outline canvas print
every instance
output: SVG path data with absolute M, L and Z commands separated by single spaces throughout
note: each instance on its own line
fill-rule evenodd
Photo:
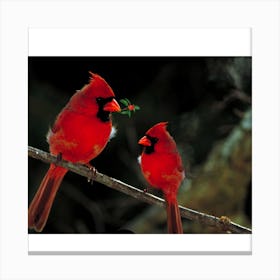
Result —
M 251 233 L 252 217 L 252 122 L 251 57 L 58 57 L 37 57 L 29 56 L 28 64 L 28 234 L 65 234 L 69 233 L 108 234 L 196 234 L 207 233 L 216 234 L 223 233 L 234 234 Z

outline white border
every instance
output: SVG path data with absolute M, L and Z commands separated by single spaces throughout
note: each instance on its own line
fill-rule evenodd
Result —
M 29 28 L 29 56 L 131 56 L 214 56 L 251 56 L 251 28 L 179 28 L 135 28 L 137 29 L 97 28 L 93 29 L 87 28 L 47 29 L 49 28 Z
M 162 56 L 166 55 L 195 56 L 251 56 L 251 30 L 247 28 L 222 28 L 177 29 L 173 28 L 141 29 L 121 29 L 113 28 L 93 29 L 69 28 L 65 29 L 29 28 L 29 56 L 73 56 L 77 55 L 98 56 L 106 55 L 111 56 L 146 56 Z M 164 234 L 160 235 L 132 236 L 108 235 L 77 235 L 60 236 L 56 235 L 39 235 L 29 234 L 29 252 L 94 252 L 120 252 L 124 251 L 159 252 L 230 252 L 247 253 L 251 252 L 251 235 L 240 236 L 236 235 L 195 235 L 172 236 Z
M 251 234 L 187 234 L 181 235 L 159 234 L 127 235 L 105 234 L 69 234 L 65 235 L 61 234 L 29 234 L 29 253 L 35 253 L 39 254 L 50 253 L 88 253 L 97 254 L 101 252 L 105 253 L 124 252 L 128 253 L 139 252 L 144 252 L 148 254 L 150 252 L 164 253 L 168 252 L 173 254 L 180 253 L 214 253 L 226 254 L 230 253 L 247 254 L 251 253 Z
M 0 279 L 161 279 L 280 279 L 279 267 L 279 235 L 279 96 L 279 1 L 253 1 L 198 1 L 133 2 L 55 1 L 21 1 L 1 1 L 1 62 L 0 66 L 1 72 L 1 177 L 0 209 L 1 230 Z M 31 256 L 27 254 L 28 248 L 26 224 L 27 218 L 27 196 L 25 184 L 27 184 L 27 118 L 27 86 L 26 82 L 27 70 L 27 37 L 28 27 L 107 27 L 122 28 L 128 26 L 132 28 L 152 28 L 213 27 L 234 28 L 252 27 L 253 53 L 253 165 L 253 254 L 246 256 L 132 256 Z

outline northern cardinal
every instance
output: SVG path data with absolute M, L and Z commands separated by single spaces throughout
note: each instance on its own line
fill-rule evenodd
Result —
M 93 159 L 99 155 L 105 147 L 109 139 L 112 128 L 111 112 L 120 112 L 121 109 L 115 98 L 114 92 L 104 79 L 98 75 L 90 72 L 91 76 L 89 83 L 74 94 L 68 103 L 62 110 L 57 117 L 53 126 L 48 132 L 47 137 L 51 154 L 68 161 L 76 163 L 87 164 Z M 29 207 L 28 216 L 28 227 L 34 229 L 39 232 L 42 231 L 46 223 L 55 197 L 62 180 L 68 170 L 50 163 L 50 167 L 42 181 Z
M 162 122 L 155 125 L 146 132 L 145 136 L 140 139 L 138 143 L 144 147 L 143 151 L 139 159 L 142 172 L 145 178 L 151 186 L 159 189 L 163 192 L 166 202 L 168 233 L 183 233 L 182 224 L 180 213 L 177 200 L 177 192 L 185 176 L 185 174 L 181 158 L 177 150 L 176 143 L 167 130 L 167 122 Z

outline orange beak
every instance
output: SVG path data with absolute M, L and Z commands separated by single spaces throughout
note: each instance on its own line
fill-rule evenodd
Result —
M 150 140 L 145 136 L 141 138 L 138 142 L 138 144 L 145 146 L 151 146 L 152 144 Z
M 114 98 L 113 100 L 105 104 L 105 106 L 103 108 L 104 111 L 113 112 L 120 112 L 121 110 L 121 109 L 118 103 Z

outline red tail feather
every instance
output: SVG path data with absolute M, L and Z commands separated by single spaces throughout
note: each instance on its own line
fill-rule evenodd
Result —
M 49 169 L 41 183 L 41 184 L 38 190 L 29 207 L 28 214 L 28 227 L 34 229 L 39 232 L 43 229 L 47 221 L 54 199 L 58 189 L 64 176 L 68 170 L 58 166 L 51 164 Z
M 167 206 L 166 211 L 167 209 L 167 219 L 168 229 L 168 233 L 179 233 L 179 234 L 183 233 L 182 223 L 181 218 L 180 211 L 178 205 L 178 203 L 176 199 L 171 201 L 169 201 L 166 199 Z

